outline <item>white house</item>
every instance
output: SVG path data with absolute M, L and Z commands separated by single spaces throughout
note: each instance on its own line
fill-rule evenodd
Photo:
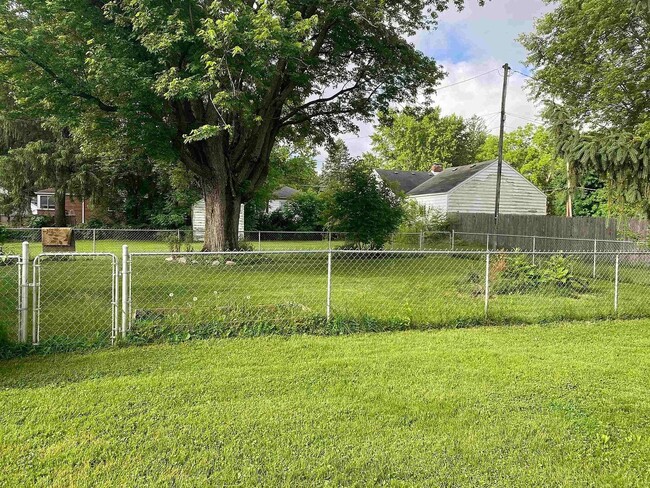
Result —
M 267 213 L 270 213 L 274 211 L 283 207 L 290 198 L 300 191 L 293 188 L 287 186 L 283 186 L 277 190 L 272 193 L 272 199 L 268 201 L 267 206 Z
M 192 206 L 192 217 L 193 239 L 196 241 L 204 241 L 206 222 L 205 200 L 202 199 Z M 245 206 L 242 204 L 240 208 L 240 214 L 238 226 L 239 238 L 244 239 L 244 220 Z
M 497 171 L 497 160 L 492 160 L 474 164 L 444 169 L 438 165 L 434 165 L 431 172 L 386 170 L 382 169 L 374 170 L 377 177 L 402 190 L 407 196 L 427 208 L 447 213 L 453 212 L 472 213 L 494 213 Z M 500 214 L 546 215 L 547 199 L 545 194 L 505 161 L 502 166 Z

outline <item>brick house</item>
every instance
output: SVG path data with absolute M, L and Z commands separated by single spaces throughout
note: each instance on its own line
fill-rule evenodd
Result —
M 66 220 L 68 225 L 73 226 L 86 223 L 94 217 L 92 207 L 86 199 L 75 199 L 66 193 L 65 203 L 66 211 Z M 36 196 L 35 202 L 37 215 L 45 215 L 54 217 L 55 213 L 55 202 L 54 189 L 50 188 L 41 190 L 35 192 Z

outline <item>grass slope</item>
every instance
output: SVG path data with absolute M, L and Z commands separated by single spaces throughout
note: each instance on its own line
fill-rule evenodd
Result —
M 648 486 L 650 482 L 650 355 L 650 321 L 621 321 L 518 327 L 486 328 L 329 337 L 296 336 L 197 342 L 23 359 L 0 364 L 0 485 L 84 486 L 203 485 L 319 485 L 327 483 L 347 485 L 401 484 L 459 486 Z

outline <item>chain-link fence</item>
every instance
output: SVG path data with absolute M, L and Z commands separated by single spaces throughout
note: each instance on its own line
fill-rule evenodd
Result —
M 647 251 L 649 246 L 646 242 L 517 235 L 458 232 L 452 231 L 428 231 L 405 233 L 400 232 L 392 235 L 384 245 L 385 250 L 520 250 L 534 253 L 561 250 L 567 252 L 597 252 L 601 251 L 622 252 Z M 119 254 L 123 244 L 128 244 L 132 252 L 190 252 L 202 250 L 203 242 L 195 237 L 191 230 L 139 229 L 74 229 L 76 252 L 105 252 Z M 353 236 L 338 232 L 276 231 L 247 231 L 242 233 L 240 244 L 242 250 L 261 251 L 292 250 L 324 250 L 348 247 Z M 41 245 L 41 229 L 19 228 L 8 229 L 8 242 L 4 245 L 5 253 L 18 255 L 22 241 L 31 242 L 30 252 L 32 257 L 43 252 Z
M 118 333 L 118 304 L 119 270 L 116 256 L 108 253 L 53 253 L 38 255 L 33 262 L 33 293 L 32 308 L 33 342 L 37 344 L 43 341 L 55 342 L 62 340 L 90 344 L 104 344 L 113 341 Z
M 19 329 L 21 294 L 20 279 L 22 266 L 20 256 L 0 255 L 0 343 L 7 341 L 17 341 L 20 339 L 19 334 Z
M 650 253 L 597 253 L 595 263 L 592 253 L 449 251 L 332 251 L 208 253 L 136 253 L 131 256 L 131 300 L 129 318 L 135 324 L 148 324 L 157 327 L 212 327 L 217 330 L 226 323 L 241 322 L 248 328 L 273 323 L 280 328 L 298 326 L 317 317 L 356 322 L 398 323 L 419 326 L 459 325 L 485 321 L 528 322 L 564 319 L 650 316 Z
M 124 248 L 121 263 L 114 253 L 63 253 L 38 255 L 32 262 L 32 284 L 28 283 L 27 270 L 16 256 L 4 258 L 0 270 L 0 325 L 9 340 L 20 340 L 19 330 L 27 330 L 27 302 L 32 326 L 32 339 L 35 343 L 64 341 L 87 344 L 106 344 L 133 328 L 153 334 L 226 336 L 241 334 L 323 332 L 420 327 L 457 326 L 482 323 L 533 322 L 569 319 L 595 319 L 607 317 L 650 317 L 650 252 L 635 252 L 436 250 L 369 251 L 337 250 L 206 252 L 131 252 Z M 27 289 L 32 288 L 31 300 L 27 300 Z

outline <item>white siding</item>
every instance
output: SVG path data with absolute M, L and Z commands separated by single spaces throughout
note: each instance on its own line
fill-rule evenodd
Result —
M 452 212 L 481 213 L 493 213 L 495 204 L 497 163 L 494 163 L 456 187 L 448 193 L 448 206 L 447 211 Z M 500 213 L 507 214 L 523 214 L 546 215 L 546 196 L 523 176 L 510 166 L 504 163 L 502 173 L 501 188 Z
M 430 210 L 436 210 L 445 213 L 448 211 L 448 193 L 441 193 L 439 194 L 421 195 L 411 196 L 408 198 L 416 201 L 420 206 L 423 206 Z
M 205 201 L 202 199 L 195 204 L 192 208 L 192 224 L 194 240 L 197 241 L 201 241 L 204 239 L 205 229 L 205 220 L 206 216 L 205 209 Z M 242 204 L 240 208 L 240 214 L 238 228 L 241 240 L 244 236 L 244 220 L 245 206 Z
M 278 209 L 283 207 L 286 203 L 288 201 L 281 199 L 283 200 L 276 199 L 274 200 L 269 200 L 267 209 L 268 208 L 267 212 L 270 213 Z

